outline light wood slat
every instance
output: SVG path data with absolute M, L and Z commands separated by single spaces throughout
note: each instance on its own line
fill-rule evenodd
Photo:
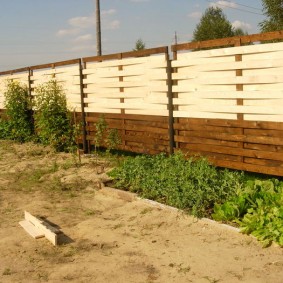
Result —
M 106 103 L 108 102 L 102 103 L 104 102 L 90 103 L 89 102 L 88 107 L 92 108 L 99 108 L 118 109 L 138 109 L 143 110 L 141 109 L 162 110 L 167 110 L 167 105 L 158 104 L 154 104 L 144 103 L 143 104 L 139 103 L 124 103 L 116 102 L 116 103 L 111 101 L 111 102 Z
M 223 77 L 227 78 L 231 78 L 235 77 L 235 70 L 231 71 L 231 70 L 227 71 L 223 71 L 205 72 L 198 72 L 190 71 L 185 73 L 181 72 L 175 73 L 172 74 L 172 79 L 175 80 L 189 80 L 189 81 L 193 80 L 197 80 L 203 78 L 203 77 L 211 79 L 217 78 L 221 78 Z
M 169 110 L 155 110 L 157 109 L 151 110 L 130 110 L 126 109 L 125 112 L 125 114 L 131 114 L 146 115 L 161 116 L 165 116 L 165 117 L 169 116 L 168 111 Z
M 120 114 L 121 112 L 121 110 L 119 109 L 112 109 L 106 108 L 90 107 L 85 107 L 85 112 L 88 113 L 107 113 Z
M 229 99 L 231 100 L 225 99 L 207 99 L 191 97 L 186 97 L 188 98 L 173 98 L 173 104 L 176 105 L 200 105 L 204 104 L 219 105 L 237 105 L 237 100 L 235 99 Z
M 248 91 L 272 91 L 282 91 L 283 87 L 283 83 L 277 83 L 275 84 L 262 84 L 248 85 L 248 84 L 244 86 L 244 89 Z
M 185 111 L 196 111 L 220 113 L 233 113 L 254 114 L 263 114 L 278 115 L 283 114 L 283 107 L 279 105 L 279 106 L 268 107 L 262 106 L 263 107 L 257 106 L 249 106 L 239 105 L 235 106 L 225 105 L 205 105 L 201 104 L 203 105 L 180 106 L 180 110 Z
M 279 67 L 277 68 L 273 68 L 267 69 L 261 68 L 263 69 L 244 70 L 243 69 L 243 73 L 242 71 L 243 76 L 260 76 L 273 75 L 282 74 L 283 72 L 283 67 Z
M 209 119 L 207 118 L 216 119 L 226 119 L 237 120 L 237 114 L 227 113 L 213 113 L 197 111 L 174 111 L 174 117 L 179 118 L 202 118 Z
M 180 69 L 190 67 L 195 67 L 196 69 L 200 66 L 202 67 L 207 64 L 213 65 L 211 64 L 228 63 L 234 63 L 235 61 L 235 57 L 233 56 L 209 58 L 200 58 L 196 59 L 190 58 L 182 58 L 184 57 L 179 58 L 180 55 L 178 55 L 178 59 L 176 61 L 172 61 L 172 67 Z
M 259 121 L 276 122 L 283 122 L 283 115 L 253 115 L 245 114 L 244 116 L 244 120 L 249 121 Z
M 282 58 L 283 54 L 283 51 L 279 51 L 277 52 L 271 52 L 261 53 L 247 54 L 243 54 L 242 56 L 242 60 L 245 61 L 249 60 L 247 61 L 268 60 L 276 60 L 278 58 Z
M 283 80 L 283 74 L 279 74 L 277 75 L 267 75 L 249 76 L 243 77 L 245 76 L 225 77 L 220 77 L 210 78 L 203 75 L 203 77 L 199 77 L 195 79 L 189 80 L 187 80 L 186 84 L 196 83 L 210 85 L 228 85 L 235 84 L 233 85 L 240 84 L 266 84 L 281 83 Z
M 154 96 L 146 96 L 142 98 L 127 98 L 125 99 L 125 103 L 129 102 L 130 103 L 145 103 L 162 104 L 168 104 L 168 98 L 165 96 L 161 97 L 163 96 L 158 97 Z
M 130 65 L 142 64 L 146 64 L 151 66 L 152 67 L 160 67 L 158 66 L 164 67 L 166 64 L 166 60 L 165 55 L 156 55 L 158 56 L 145 57 L 133 58 L 118 60 L 112 60 L 92 63 L 87 63 L 87 69 L 95 69 L 98 65 L 100 68 L 109 67 L 114 67 Z
M 242 70 L 253 69 L 266 69 L 271 68 L 269 69 L 281 67 L 283 66 L 283 55 L 282 58 L 278 57 L 275 59 L 271 59 L 270 57 L 265 60 L 247 60 L 243 61 L 233 62 L 231 57 L 231 62 L 225 62 L 210 64 L 206 64 L 204 59 L 204 64 L 200 64 L 200 62 L 195 62 L 196 65 L 186 67 L 186 63 L 191 65 L 191 61 L 178 60 L 178 64 L 185 67 L 179 68 L 178 69 L 178 73 L 182 74 L 190 72 L 201 71 L 205 71 L 209 72 L 214 71 L 229 70 L 244 69 Z
M 118 81 L 116 82 L 111 82 L 107 83 L 101 82 L 94 82 L 94 85 L 95 84 L 99 85 L 99 87 L 107 89 L 108 88 L 113 88 L 130 87 L 141 87 L 146 86 L 146 82 L 142 81 L 134 82 L 130 82 Z M 91 81 L 87 79 L 83 81 L 85 82 L 83 83 L 88 84 L 93 83 L 92 81 Z
M 60 67 L 57 67 L 54 69 L 56 73 L 56 74 L 63 73 L 73 74 L 74 72 L 74 74 L 79 73 L 79 65 L 75 65 L 77 66 Z
M 179 92 L 177 93 L 183 92 L 188 93 L 186 92 L 202 91 L 206 91 L 210 90 L 215 91 L 227 91 L 225 92 L 235 91 L 235 85 L 217 85 L 217 88 L 214 84 L 214 86 L 208 85 L 202 85 L 194 83 L 190 84 L 189 85 L 186 81 L 183 85 L 181 80 L 180 84 L 176 85 L 173 85 L 172 89 L 174 93 L 175 92 Z
M 80 85 L 80 80 L 78 77 L 76 80 L 76 78 L 68 80 L 66 79 L 57 79 L 56 77 L 56 81 L 60 84 L 66 87 L 76 85 Z
M 264 99 L 264 100 L 268 99 L 283 98 L 283 90 L 254 91 L 247 91 L 243 90 L 245 91 L 231 91 L 227 92 L 219 91 L 195 91 L 184 93 L 184 92 L 179 94 L 178 97 L 184 99 L 188 97 L 202 98 L 219 99 L 235 99 L 240 98 L 249 99 L 253 100 L 254 99 Z
M 178 58 L 186 58 L 190 59 L 195 58 L 201 58 L 225 56 L 229 56 L 239 54 L 246 54 L 273 53 L 279 51 L 279 52 L 283 50 L 283 43 L 281 42 L 279 43 L 275 43 L 263 44 L 244 46 L 235 47 L 231 47 L 215 49 L 206 50 L 195 52 L 190 52 L 182 53 L 178 54 Z
M 281 99 L 269 99 L 251 100 L 244 100 L 244 105 L 249 106 L 258 106 L 275 107 L 273 106 L 278 107 L 280 105 L 282 105 L 283 107 L 283 97 L 282 95 Z
M 44 232 L 38 228 L 30 222 L 28 220 L 24 220 L 19 222 L 20 226 L 24 228 L 24 229 L 29 235 L 35 239 L 36 239 L 40 238 L 45 237 Z
M 144 92 L 140 92 L 136 91 L 138 92 L 127 93 L 123 92 L 107 93 L 103 92 L 104 93 L 91 93 L 91 97 L 85 98 L 85 102 L 87 102 L 93 98 L 93 97 L 100 98 L 142 98 L 146 96 L 144 95 L 148 95 Z

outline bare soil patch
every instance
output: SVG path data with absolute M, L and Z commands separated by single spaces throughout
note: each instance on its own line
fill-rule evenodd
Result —
M 58 154 L 47 148 L 32 144 L 21 145 L 0 140 L 0 282 L 155 282 L 205 282 L 232 282 L 281 283 L 283 276 L 283 249 L 274 246 L 265 249 L 253 238 L 205 221 L 195 219 L 177 210 L 156 206 L 138 198 L 132 194 L 105 187 L 102 183 L 107 180 L 106 172 L 111 168 L 108 161 L 99 160 L 99 167 L 93 157 L 83 156 L 81 165 L 76 157 L 70 154 Z M 17 223 L 23 219 L 24 209 L 35 215 L 38 215 L 59 226 L 65 235 L 61 240 L 61 245 L 55 247 L 45 239 L 34 240 Z

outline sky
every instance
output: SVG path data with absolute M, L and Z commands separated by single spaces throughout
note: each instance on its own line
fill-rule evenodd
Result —
M 8 70 L 41 64 L 91 56 L 96 56 L 95 0 L 0 0 L 1 5 L 0 16 L 0 71 Z M 239 27 L 251 34 L 260 32 L 258 24 L 266 18 L 262 14 L 262 0 L 256 0 L 218 1 L 208 0 L 100 0 L 102 36 L 102 54 L 108 54 L 131 51 L 135 46 L 137 40 L 141 38 L 148 48 L 169 46 L 175 42 L 175 32 L 179 43 L 188 42 L 192 40 L 193 33 L 203 14 L 208 7 L 218 5 L 223 11 L 227 18 L 235 27 Z

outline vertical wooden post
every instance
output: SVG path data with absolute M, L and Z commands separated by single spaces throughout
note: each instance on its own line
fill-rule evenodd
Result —
M 174 130 L 174 123 L 179 123 L 179 118 L 174 118 L 174 111 L 173 113 L 173 129 L 174 137 L 173 135 L 174 143 L 174 148 L 177 149 L 179 148 L 179 142 L 175 142 L 175 135 L 178 136 L 179 134 L 179 130 Z M 177 59 L 177 51 L 175 48 L 173 51 L 173 60 L 176 61 Z M 172 91 L 172 99 L 173 101 L 173 98 L 178 98 L 178 93 L 173 93 Z M 178 81 L 176 79 L 174 82 L 172 78 L 172 86 L 174 85 L 178 85 Z M 173 102 L 172 102 L 172 106 L 173 110 L 178 110 L 178 106 L 175 106 Z M 173 68 L 175 69 L 172 69 L 173 73 L 177 73 L 177 68 Z M 171 75 L 172 77 L 172 74 Z
M 89 152 L 89 148 L 87 143 L 86 134 L 86 118 L 85 111 L 84 94 L 83 75 L 83 66 L 82 59 L 79 59 L 79 65 L 80 83 L 80 89 L 81 103 L 82 127 L 82 131 L 83 149 L 84 153 L 85 153 Z
M 242 77 L 243 75 L 243 70 L 241 69 L 236 69 L 236 77 Z M 244 89 L 244 88 L 243 84 L 236 84 L 236 91 L 241 91 L 241 93 Z M 235 57 L 235 61 L 237 62 L 241 62 L 242 60 L 242 54 L 236 54 Z M 243 113 L 237 113 L 237 120 L 242 121 L 244 120 L 244 116 Z M 244 105 L 244 103 L 243 99 L 241 99 L 237 98 L 237 105 L 240 106 Z M 236 40 L 234 45 L 235 47 L 240 46 L 241 46 L 241 38 L 237 39 L 239 40 Z M 241 149 L 245 148 L 244 147 L 244 143 L 242 141 L 240 144 Z M 244 135 L 244 129 L 245 128 L 241 127 L 241 134 Z M 245 157 L 241 156 L 241 162 L 244 162 L 244 158 Z
M 168 99 L 168 112 L 169 116 L 168 120 L 169 126 L 168 124 L 169 136 L 169 153 L 172 154 L 174 153 L 174 145 L 175 147 L 174 140 L 174 125 L 173 106 L 173 101 L 172 82 L 172 66 L 171 61 L 169 57 L 168 50 L 167 51 L 166 55 L 167 65 L 167 81 L 168 91 L 167 95 Z
M 124 149 L 126 145 L 126 138 L 125 121 L 125 109 L 123 108 L 121 108 L 122 124 L 122 144 Z M 123 59 L 123 55 L 121 52 L 118 56 L 118 59 L 121 60 Z M 118 67 L 118 71 L 122 71 L 123 69 L 123 65 L 119 65 Z M 123 82 L 124 79 L 123 76 L 119 76 L 119 82 Z M 124 87 L 120 87 L 119 91 L 120 93 L 124 93 Z M 124 104 L 125 99 L 124 98 L 120 98 L 120 103 L 123 104 Z

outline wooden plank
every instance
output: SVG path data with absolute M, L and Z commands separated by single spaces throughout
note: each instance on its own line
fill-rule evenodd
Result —
M 60 232 L 61 231 L 57 229 L 43 221 L 35 217 L 26 211 L 25 212 L 25 220 L 26 220 L 32 223 L 33 225 L 44 233 L 44 235 L 53 245 L 57 245 L 58 235 Z
M 259 173 L 264 174 L 279 176 L 283 176 L 283 168 L 282 168 L 275 166 L 262 166 L 258 164 L 252 164 L 239 162 L 235 162 L 215 159 L 210 161 L 216 166 L 234 169 L 238 170 L 242 170 L 246 171 Z
M 200 60 L 194 59 L 182 58 L 182 57 L 175 61 L 173 61 L 174 68 L 178 68 L 178 73 L 183 74 L 189 71 L 193 72 L 200 71 L 205 72 L 231 70 L 241 69 L 244 70 L 264 69 L 272 70 L 283 66 L 283 50 L 282 52 L 274 54 L 269 53 L 268 58 L 260 60 L 253 60 L 253 57 L 243 57 L 244 61 L 233 62 L 231 57 L 231 61 L 227 60 L 224 62 L 213 62 L 213 64 L 208 64 L 206 58 Z
M 198 49 L 201 48 L 216 47 L 228 45 L 235 45 L 235 43 L 240 41 L 242 44 L 254 42 L 267 40 L 282 39 L 283 37 L 283 32 L 281 31 L 273 31 L 275 32 L 271 32 L 259 34 L 255 34 L 243 36 L 230 37 L 226 38 L 209 40 L 205 41 L 197 42 L 193 42 L 174 45 L 172 45 L 171 50 L 174 52 L 182 50 Z M 259 51 L 264 52 L 264 45 L 269 45 L 267 44 L 263 44 L 263 48 L 261 49 L 257 49 L 258 53 Z M 252 49 L 248 47 L 254 47 L 254 45 L 250 45 L 252 46 L 243 46 L 247 50 Z M 217 52 L 219 49 L 215 49 L 212 51 L 216 51 L 216 54 L 219 56 Z M 237 48 L 243 48 L 241 47 L 235 47 L 232 49 Z M 281 49 L 282 48 L 279 44 L 279 48 Z M 273 48 L 276 49 L 277 46 Z M 229 48 L 225 48 L 226 50 Z M 200 52 L 204 52 L 206 51 L 202 51 Z M 242 52 L 239 53 L 243 53 L 243 50 Z
M 190 150 L 195 151 L 205 152 L 209 150 L 210 153 L 215 153 L 220 154 L 231 155 L 261 159 L 266 159 L 279 161 L 283 161 L 283 155 L 281 154 L 276 153 L 272 152 L 268 152 L 253 150 L 244 149 L 238 148 L 234 148 L 222 146 L 214 145 L 210 145 L 209 148 L 204 144 L 196 143 L 194 144 L 191 142 L 185 145 L 186 148 Z
M 219 103 L 218 105 L 213 102 L 213 103 L 205 105 L 203 103 L 188 105 L 184 105 L 179 107 L 180 111 L 179 112 L 187 111 L 192 112 L 203 112 L 224 113 L 230 114 L 237 113 L 249 114 L 278 115 L 283 115 L 283 110 L 282 106 L 278 105 L 270 106 L 256 106 L 234 105 L 224 104 Z
M 196 137 L 210 138 L 218 140 L 234 141 L 241 142 L 255 143 L 262 144 L 279 145 L 283 145 L 283 140 L 280 138 L 269 137 L 265 137 L 259 136 L 261 137 L 256 137 L 244 135 L 236 135 L 224 133 L 213 133 L 205 132 L 197 131 L 199 132 L 193 131 L 190 134 L 190 137 L 181 136 L 175 136 L 175 140 L 179 142 L 190 143 L 190 138 L 191 136 Z
M 177 118 L 183 117 L 186 118 L 195 118 L 210 119 L 220 119 L 224 120 L 225 119 L 236 120 L 237 118 L 237 114 L 235 113 L 213 113 L 196 111 L 192 112 L 193 111 L 174 111 L 174 117 Z
M 28 220 L 24 220 L 19 222 L 20 226 L 23 227 L 26 232 L 32 237 L 36 239 L 41 238 L 45 236 L 43 231 L 37 227 L 29 221 Z

